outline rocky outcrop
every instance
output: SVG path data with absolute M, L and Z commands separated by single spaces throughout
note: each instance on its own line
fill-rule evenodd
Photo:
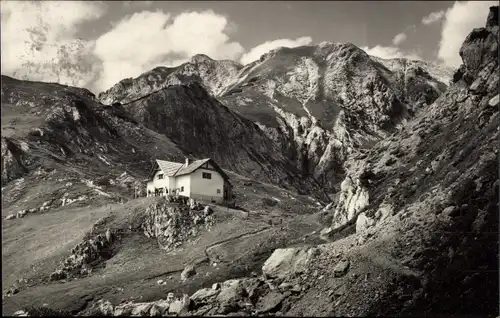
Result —
M 114 252 L 113 249 L 113 240 L 117 239 L 116 235 L 113 234 L 109 228 L 105 230 L 101 228 L 105 220 L 101 220 L 96 223 L 92 230 L 83 241 L 74 247 L 71 251 L 71 255 L 62 262 L 61 266 L 52 273 L 49 278 L 50 281 L 56 281 L 64 279 L 69 279 L 89 276 L 92 272 L 94 267 L 112 257 Z
M 498 315 L 497 292 L 483 293 L 484 288 L 497 291 L 498 260 L 496 240 L 489 234 L 498 232 L 498 215 L 495 205 L 498 200 L 498 157 L 495 142 L 498 138 L 498 108 L 490 106 L 498 95 L 499 66 L 498 59 L 498 7 L 493 7 L 485 28 L 475 29 L 465 40 L 460 51 L 464 63 L 456 74 L 453 85 L 431 105 L 421 112 L 398 133 L 377 144 L 363 156 L 358 156 L 348 163 L 347 183 L 357 185 L 344 188 L 339 202 L 333 212 L 335 220 L 333 225 L 346 224 L 356 228 L 356 244 L 367 245 L 374 249 L 372 259 L 376 258 L 375 254 L 391 255 L 393 264 L 400 262 L 408 269 L 418 273 L 420 282 L 414 286 L 412 299 L 394 295 L 404 293 L 405 274 L 399 273 L 393 282 L 382 287 L 389 292 L 387 296 L 375 299 L 365 311 L 348 309 L 354 300 L 348 297 L 344 310 L 342 305 L 336 306 L 336 313 L 342 312 L 346 315 L 433 315 L 451 313 L 458 315 L 475 312 L 479 305 L 481 314 Z M 360 199 L 355 198 L 360 191 L 367 195 Z M 476 268 L 483 268 L 479 275 Z
M 147 237 L 156 238 L 160 247 L 165 250 L 170 250 L 175 248 L 190 238 L 196 236 L 201 229 L 206 229 L 211 227 L 215 221 L 214 214 L 205 214 L 203 210 L 191 210 L 188 205 L 175 203 L 171 203 L 166 200 L 161 200 L 148 207 L 141 217 L 140 228 Z
M 422 168 L 426 177 L 434 176 L 439 171 L 457 148 L 443 147 L 441 152 L 425 166 L 428 159 L 416 160 L 417 166 L 408 166 L 409 158 L 417 158 L 424 155 L 426 159 L 433 156 L 425 149 L 431 134 L 443 135 L 443 127 L 452 127 L 456 124 L 457 116 L 465 116 L 472 119 L 473 103 L 486 108 L 478 113 L 480 118 L 480 125 L 486 125 L 486 117 L 491 121 L 495 113 L 493 109 L 488 110 L 487 104 L 498 94 L 498 63 L 497 59 L 498 49 L 498 26 L 487 25 L 486 28 L 476 29 L 466 38 L 460 50 L 464 63 L 460 68 L 460 76 L 455 77 L 455 84 L 432 105 L 428 107 L 423 115 L 403 128 L 402 132 L 380 143 L 369 151 L 368 155 L 359 155 L 347 163 L 348 171 L 347 176 L 342 183 L 340 198 L 334 210 L 334 218 L 333 227 L 339 227 L 357 218 L 358 214 L 370 205 L 376 203 L 381 207 L 373 216 L 380 218 L 384 217 L 391 213 L 395 205 L 393 197 L 404 183 L 403 177 L 407 172 L 416 173 Z M 461 144 L 462 133 L 459 125 L 454 132 L 457 139 L 454 144 Z M 384 192 L 380 192 L 380 181 L 391 181 Z M 418 191 L 418 181 L 414 179 L 411 183 L 411 192 Z M 489 23 L 495 23 L 494 13 L 490 13 Z
M 194 265 L 189 265 L 185 267 L 181 274 L 181 280 L 185 281 L 186 280 L 195 275 L 196 275 L 196 271 Z
M 285 249 L 276 249 L 273 253 L 265 262 L 262 269 L 263 273 L 266 277 L 277 278 L 284 278 L 303 273 L 307 269 L 308 262 L 312 261 L 319 251 L 318 249 L 314 248 L 307 250 L 300 248 L 289 248 Z

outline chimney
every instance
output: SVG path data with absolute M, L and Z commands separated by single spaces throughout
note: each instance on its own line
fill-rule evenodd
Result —
M 185 162 L 185 166 L 188 167 L 190 163 L 191 163 L 189 158 L 186 157 Z

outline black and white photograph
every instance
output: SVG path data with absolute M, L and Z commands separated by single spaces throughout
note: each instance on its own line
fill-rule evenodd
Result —
M 499 85 L 499 1 L 126 1 L 0 0 L 2 261 L 2 316 L 33 317 L 120 316 L 422 317 L 500 318 L 499 237 L 500 142 Z

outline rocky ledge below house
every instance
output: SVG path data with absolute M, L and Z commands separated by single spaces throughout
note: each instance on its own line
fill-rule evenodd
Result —
M 195 237 L 202 228 L 208 229 L 214 224 L 215 219 L 210 206 L 204 206 L 192 199 L 166 197 L 166 199 L 150 205 L 140 217 L 138 221 L 141 231 L 148 237 L 157 239 L 160 248 L 167 251 L 176 248 L 191 237 Z

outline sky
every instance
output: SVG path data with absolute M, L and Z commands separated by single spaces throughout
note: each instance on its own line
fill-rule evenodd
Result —
M 462 64 L 458 52 L 463 41 L 472 29 L 484 26 L 490 6 L 497 5 L 496 1 L 230 1 L 46 1 L 37 2 L 5 0 L 0 2 L 1 20 L 1 66 L 2 74 L 28 80 L 54 82 L 87 88 L 95 93 L 106 90 L 124 78 L 135 77 L 158 66 L 176 66 L 188 61 L 194 54 L 205 54 L 215 59 L 229 59 L 245 64 L 252 62 L 268 51 L 282 46 L 291 47 L 317 44 L 324 41 L 353 43 L 372 55 L 384 58 L 402 57 L 425 60 L 455 68 Z

